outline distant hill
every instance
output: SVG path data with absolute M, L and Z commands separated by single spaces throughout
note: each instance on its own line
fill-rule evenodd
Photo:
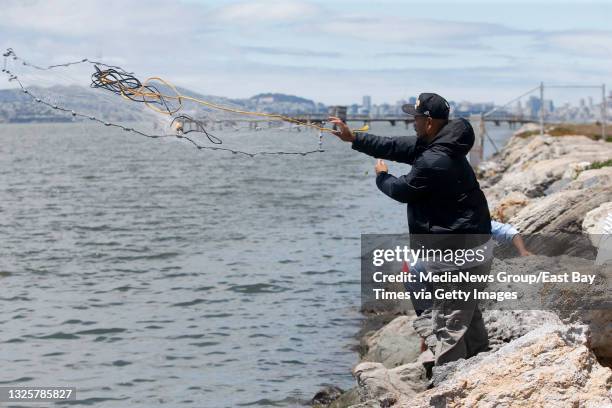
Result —
M 108 121 L 147 121 L 152 119 L 157 115 L 142 104 L 126 101 L 120 97 L 104 90 L 97 90 L 76 85 L 68 86 L 60 85 L 46 88 L 34 86 L 28 88 L 32 94 L 49 102 L 83 113 L 93 115 Z M 312 113 L 326 111 L 326 107 L 322 104 L 297 96 L 274 93 L 263 93 L 247 99 L 231 99 L 219 96 L 203 95 L 184 88 L 177 88 L 179 93 L 224 106 L 237 109 L 289 115 Z M 71 115 L 55 110 L 42 104 L 35 103 L 30 96 L 26 95 L 18 89 L 5 89 L 0 91 L 0 122 L 69 122 L 74 120 Z M 216 119 L 225 119 L 231 116 L 235 118 L 231 113 L 227 113 L 194 103 L 186 102 L 180 112 L 199 118 L 210 117 L 213 112 Z M 169 90 L 159 89 L 164 93 L 170 93 Z
M 311 100 L 296 96 L 276 93 L 263 93 L 254 96 L 244 101 L 245 105 L 251 110 L 271 113 L 292 114 L 302 114 L 322 112 L 326 112 L 326 107 L 322 104 L 318 104 Z

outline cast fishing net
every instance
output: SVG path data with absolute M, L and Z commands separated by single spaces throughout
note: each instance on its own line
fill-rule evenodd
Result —
M 20 118 L 25 121 L 29 120 L 27 112 L 36 112 L 36 120 L 59 121 L 92 122 L 102 126 L 117 128 L 134 135 L 157 139 L 179 139 L 200 150 L 223 151 L 250 156 L 263 155 L 305 155 L 323 152 L 323 135 L 334 130 L 321 121 L 311 121 L 305 113 L 301 115 L 284 115 L 264 110 L 251 110 L 239 103 L 223 98 L 202 95 L 179 87 L 161 77 L 153 76 L 142 79 L 135 73 L 121 67 L 100 61 L 85 59 L 51 65 L 37 65 L 22 58 L 10 47 L 3 55 L 3 73 L 14 88 L 21 92 L 17 102 L 17 109 L 24 108 Z M 31 104 L 39 105 L 35 110 L 31 109 Z

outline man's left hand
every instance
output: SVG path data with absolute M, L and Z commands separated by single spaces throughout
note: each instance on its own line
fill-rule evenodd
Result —
M 384 161 L 380 159 L 378 159 L 375 166 L 375 171 L 378 176 L 381 172 L 389 173 L 388 172 L 388 168 Z

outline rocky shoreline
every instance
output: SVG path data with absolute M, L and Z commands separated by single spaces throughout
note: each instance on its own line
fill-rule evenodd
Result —
M 441 407 L 612 407 L 612 310 L 578 310 L 567 307 L 567 301 L 579 299 L 582 294 L 559 291 L 555 301 L 566 307 L 551 307 L 546 310 L 485 310 L 483 314 L 489 334 L 491 350 L 466 360 L 462 360 L 434 368 L 431 389 L 427 389 L 428 383 L 421 361 L 420 338 L 413 327 L 414 314 L 409 306 L 397 304 L 397 308 L 383 312 L 363 311 L 366 316 L 365 327 L 360 334 L 360 362 L 352 369 L 357 386 L 345 392 L 332 387 L 320 391 L 313 399 L 313 406 L 320 408 Z M 492 216 L 500 221 L 512 223 L 522 234 L 544 234 L 552 239 L 567 235 L 596 238 L 601 232 L 602 221 L 612 210 L 612 143 L 577 135 L 552 136 L 526 135 L 523 128 L 513 136 L 501 152 L 479 167 L 479 179 L 488 200 Z M 551 259 L 542 255 L 496 261 L 492 268 L 528 268 Z M 569 245 L 564 251 L 562 262 L 570 264 L 584 260 L 574 257 Z M 603 296 L 609 300 L 610 276 L 606 273 Z

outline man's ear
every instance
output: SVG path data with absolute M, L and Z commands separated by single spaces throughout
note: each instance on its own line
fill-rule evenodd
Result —
M 427 125 L 426 123 L 427 128 L 432 128 L 433 126 L 433 119 L 431 117 L 427 117 Z

